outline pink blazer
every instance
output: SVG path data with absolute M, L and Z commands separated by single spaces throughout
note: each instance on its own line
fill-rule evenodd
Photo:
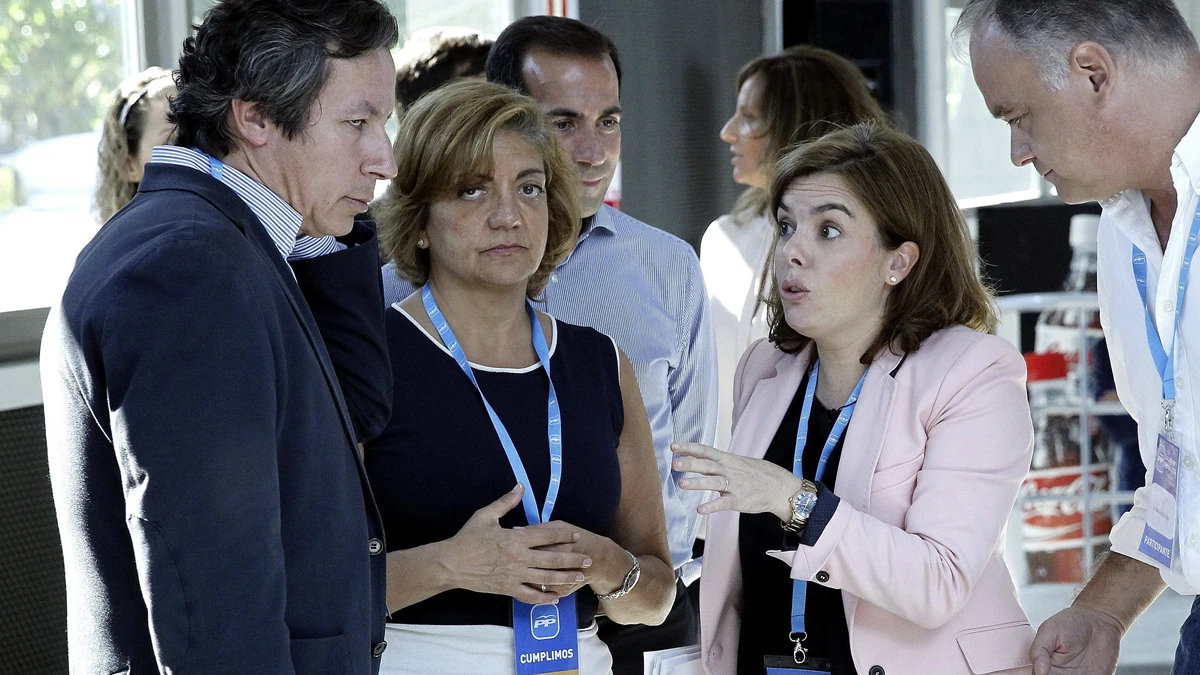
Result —
M 793 552 L 763 552 L 791 566 L 791 577 L 841 589 L 855 667 L 860 675 L 1023 675 L 1031 672 L 1028 653 L 1034 633 L 1021 606 L 1001 553 L 1005 525 L 1031 461 L 1033 434 L 1025 387 L 1025 365 L 1019 353 L 1005 340 L 959 326 L 938 331 L 905 360 L 887 351 L 873 362 L 846 435 L 835 486 L 841 502 L 816 545 Z M 731 453 L 762 459 L 810 363 L 812 348 L 788 356 L 763 339 L 748 348 L 736 372 Z M 739 514 L 725 511 L 709 517 L 700 592 L 702 660 L 709 675 L 734 675 L 743 601 L 738 542 Z

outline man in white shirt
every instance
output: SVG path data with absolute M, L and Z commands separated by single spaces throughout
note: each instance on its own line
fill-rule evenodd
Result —
M 1099 299 L 1119 396 L 1139 425 L 1139 446 L 1148 471 L 1147 486 L 1137 491 L 1134 507 L 1112 531 L 1112 550 L 1072 605 L 1041 625 L 1030 652 L 1035 675 L 1114 672 L 1121 638 L 1132 623 L 1168 585 L 1182 594 L 1196 594 L 1200 586 L 1200 478 L 1196 381 L 1200 371 L 1200 290 L 1185 294 L 1190 257 L 1189 234 L 1200 228 L 1197 204 L 1200 187 L 1200 54 L 1194 37 L 1171 0 L 972 0 L 963 11 L 956 33 L 968 36 L 974 77 L 992 113 L 1011 127 L 1011 160 L 1020 167 L 1032 163 L 1068 203 L 1100 201 L 1104 209 L 1099 232 Z M 1200 611 L 1196 604 L 1183 628 L 1174 673 L 1200 673 Z M 1161 469 L 1177 458 L 1177 482 Z M 1158 439 L 1161 433 L 1178 447 L 1177 457 Z

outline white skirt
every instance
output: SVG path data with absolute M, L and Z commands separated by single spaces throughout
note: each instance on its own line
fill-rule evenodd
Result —
M 515 675 L 515 648 L 512 628 L 492 625 L 439 625 L 387 624 L 386 632 L 387 647 L 381 659 L 380 675 Z M 594 622 L 589 628 L 578 631 L 579 675 L 611 675 L 612 659 L 607 647 L 598 636 L 598 627 Z

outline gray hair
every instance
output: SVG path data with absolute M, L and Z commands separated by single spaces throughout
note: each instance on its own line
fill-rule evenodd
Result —
M 379 0 L 223 0 L 209 10 L 194 36 L 186 39 L 175 77 L 179 92 L 171 101 L 169 120 L 177 125 L 176 145 L 193 147 L 220 158 L 232 152 L 235 140 L 225 119 L 233 100 L 259 103 L 266 118 L 279 126 L 288 139 L 293 139 L 307 127 L 315 103 L 328 77 L 330 59 L 352 59 L 375 50 L 393 48 L 399 35 L 396 20 Z
M 1075 46 L 1085 41 L 1094 41 L 1104 46 L 1115 58 L 1150 76 L 1165 79 L 1177 76 L 1186 69 L 1199 53 L 1195 37 L 1172 0 L 971 0 L 964 9 L 954 30 L 954 38 L 960 45 L 986 26 L 993 23 L 1003 30 L 1019 51 L 1028 53 L 1037 60 L 1042 77 L 1052 88 L 1059 89 L 1066 85 L 1068 71 L 1068 55 Z

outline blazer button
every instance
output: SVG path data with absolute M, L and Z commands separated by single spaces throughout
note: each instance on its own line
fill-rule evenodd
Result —
M 374 645 L 372 652 L 374 658 L 378 658 L 382 656 L 387 647 L 386 641 L 380 641 Z
M 882 667 L 878 665 L 873 665 L 869 670 L 869 675 L 885 675 L 885 671 Z
M 830 575 L 826 571 L 822 570 L 817 573 L 815 578 L 817 582 L 821 583 L 825 583 L 829 581 Z M 882 675 L 882 670 L 880 674 L 873 673 L 870 675 Z
M 377 555 L 383 552 L 384 545 L 378 538 L 373 538 L 369 540 L 368 546 L 370 555 L 373 556 Z

